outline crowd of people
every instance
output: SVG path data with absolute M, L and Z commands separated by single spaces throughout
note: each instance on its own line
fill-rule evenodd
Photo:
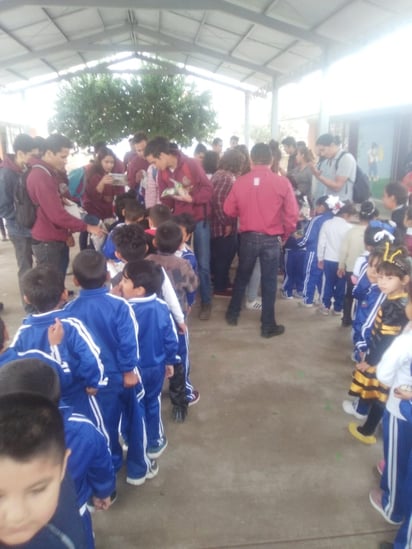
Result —
M 149 138 L 141 131 L 130 140 L 131 148 L 122 162 L 105 143 L 96 144 L 91 163 L 67 175 L 66 166 L 72 144 L 65 136 L 55 134 L 43 139 L 21 134 L 14 140 L 14 154 L 6 157 L 0 169 L 0 212 L 16 254 L 21 301 L 27 315 L 7 348 L 7 327 L 0 321 L 0 459 L 22 476 L 18 486 L 7 486 L 7 471 L 0 466 L 0 485 L 12 502 L 18 490 L 27 491 L 27 486 L 43 486 L 46 473 L 55 479 L 47 513 L 21 519 L 21 526 L 5 525 L 0 527 L 0 543 L 33 547 L 65 547 L 59 532 L 75 540 L 83 530 L 85 539 L 74 542 L 76 547 L 94 547 L 91 511 L 109 508 L 116 498 L 116 474 L 125 462 L 127 483 L 137 487 L 159 474 L 158 460 L 169 445 L 162 422 L 161 391 L 168 379 L 173 421 L 184 423 L 190 407 L 199 402 L 200 394 L 191 382 L 188 319 L 195 301 L 199 300 L 199 320 L 210 320 L 213 296 L 229 300 L 225 316 L 228 325 L 236 327 L 243 307 L 260 313 L 260 334 L 264 339 L 282 335 L 286 327 L 276 321 L 275 307 L 279 275 L 283 277 L 281 297 L 324 316 L 340 316 L 343 326 L 352 327 L 354 373 L 342 410 L 365 423 L 350 422 L 349 433 L 362 443 L 374 445 L 376 428 L 382 419 L 384 436 L 381 491 L 371 491 L 370 502 L 390 524 L 401 524 L 395 543 L 396 549 L 404 549 L 412 544 L 412 501 L 409 495 L 411 464 L 412 380 L 409 332 L 402 332 L 410 319 L 412 211 L 405 186 L 392 182 L 385 187 L 383 203 L 391 212 L 391 220 L 381 220 L 372 199 L 353 203 L 357 174 L 356 159 L 344 150 L 338 137 L 326 133 L 316 140 L 318 160 L 304 142 L 288 137 L 281 142 L 288 157 L 287 169 L 281 167 L 282 154 L 276 141 L 255 144 L 250 151 L 233 135 L 226 151 L 220 138 L 215 138 L 211 150 L 199 143 L 191 159 L 166 137 Z M 36 214 L 32 226 L 18 222 L 15 188 L 22 183 Z M 80 252 L 73 259 L 72 270 L 78 296 L 70 296 L 64 285 L 75 234 L 79 235 Z M 84 528 L 66 529 L 60 518 L 77 512 Z M 51 466 L 39 470 L 38 461 L 44 460 Z M 237 255 L 236 276 L 232 275 L 234 261 Z

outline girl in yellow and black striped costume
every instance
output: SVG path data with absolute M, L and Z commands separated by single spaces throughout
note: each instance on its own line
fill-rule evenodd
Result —
M 363 361 L 357 364 L 353 376 L 349 394 L 370 402 L 368 415 L 364 425 L 360 426 L 353 422 L 349 424 L 349 431 L 356 438 L 366 444 L 372 444 L 376 442 L 374 432 L 382 417 L 388 395 L 388 388 L 376 379 L 376 367 L 385 351 L 407 323 L 408 319 L 405 313 L 405 308 L 411 293 L 411 280 L 410 276 L 411 266 L 409 262 L 407 250 L 402 247 L 391 247 L 387 242 L 382 252 L 382 259 L 377 268 L 379 289 L 387 296 L 376 316 L 369 347 Z

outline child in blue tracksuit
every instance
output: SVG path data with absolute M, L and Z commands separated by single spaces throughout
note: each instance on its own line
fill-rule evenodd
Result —
M 173 221 L 178 224 L 182 232 L 183 237 L 181 246 L 179 248 L 175 253 L 176 257 L 181 257 L 189 262 L 194 272 L 198 275 L 198 263 L 195 255 L 189 244 L 192 238 L 196 226 L 196 222 L 193 217 L 193 216 L 185 212 L 184 212 L 179 215 L 173 216 Z M 190 312 L 190 310 L 195 301 L 196 297 L 197 291 L 187 293 L 187 299 Z M 190 398 L 190 389 L 187 390 L 188 395 Z
M 165 436 L 161 416 L 161 392 L 165 376 L 170 378 L 173 374 L 173 365 L 182 362 L 178 354 L 178 336 L 170 312 L 165 302 L 157 298 L 157 293 L 161 286 L 162 273 L 159 267 L 150 261 L 144 260 L 138 260 L 127 263 L 124 268 L 121 289 L 122 294 L 129 302 L 136 316 L 139 328 L 140 370 L 145 391 L 143 401 L 145 408 L 145 414 L 148 446 L 147 455 L 152 459 L 158 458 L 163 452 L 168 444 Z
M 0 382 L 2 386 L 2 391 L 11 392 L 28 392 L 41 395 L 51 400 L 59 408 L 63 421 L 65 434 L 66 446 L 70 451 L 67 468 L 75 486 L 79 511 L 85 531 L 88 549 L 94 549 L 95 545 L 90 514 L 86 504 L 91 497 L 96 509 L 108 509 L 115 491 L 116 481 L 106 437 L 83 415 L 74 413 L 72 408 L 62 405 L 60 401 L 61 394 L 58 377 L 51 367 L 42 360 L 36 359 L 21 359 L 9 363 L 0 370 Z
M 321 196 L 316 202 L 315 216 L 310 222 L 306 229 L 303 237 L 296 242 L 298 247 L 305 250 L 304 271 L 303 300 L 303 305 L 309 308 L 313 306 L 315 291 L 318 290 L 319 295 L 321 295 L 323 271 L 318 268 L 317 247 L 319 235 L 322 225 L 334 216 L 328 203 L 329 195 Z
M 397 549 L 410 549 L 412 545 L 412 352 L 412 331 L 409 330 L 397 337 L 392 344 L 384 354 L 377 368 L 377 377 L 380 382 L 390 387 L 390 392 L 383 418 L 383 433 L 385 466 L 382 474 L 380 490 L 372 490 L 370 494 L 370 500 L 372 504 L 389 523 L 403 523 L 396 536 L 393 547 Z M 406 311 L 408 318 L 412 317 L 411 305 L 409 304 Z
M 26 301 L 32 305 L 37 312 L 26 317 L 5 354 L 0 359 L 1 363 L 22 356 L 29 351 L 35 350 L 50 355 L 59 363 L 69 367 L 72 375 L 72 383 L 65 383 L 62 387 L 62 395 L 65 403 L 73 407 L 76 412 L 84 414 L 105 434 L 105 428 L 103 418 L 97 401 L 94 395 L 106 384 L 103 365 L 100 356 L 100 351 L 84 324 L 76 318 L 69 315 L 64 309 L 60 309 L 60 305 L 67 299 L 67 293 L 64 287 L 64 276 L 51 266 L 45 265 L 36 267 L 25 274 L 22 280 L 22 287 Z M 64 336 L 62 342 L 59 346 L 50 345 L 49 338 L 49 328 L 55 324 L 56 317 L 60 320 L 64 327 Z
M 146 454 L 147 442 L 142 399 L 144 392 L 139 371 L 138 326 L 132 309 L 124 299 L 110 294 L 105 284 L 107 276 L 105 257 L 94 250 L 83 250 L 73 260 L 73 271 L 75 284 L 81 287 L 80 295 L 66 306 L 65 311 L 81 319 L 87 326 L 100 348 L 108 384 L 100 390 L 97 396 L 109 436 L 114 470 L 119 471 L 123 460 L 118 431 L 121 415 L 124 414 L 127 427 L 127 437 L 128 449 L 126 461 L 127 467 L 126 481 L 133 485 L 140 485 L 157 474 L 158 470 L 157 464 L 149 460 Z

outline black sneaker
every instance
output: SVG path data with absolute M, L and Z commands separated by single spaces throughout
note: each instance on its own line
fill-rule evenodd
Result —
M 225 316 L 227 324 L 234 326 L 236 326 L 238 322 L 238 318 L 236 316 L 232 315 L 228 312 L 226 312 Z
M 185 421 L 187 414 L 187 408 L 185 407 L 177 406 L 173 406 L 172 411 L 172 416 L 173 420 L 177 423 L 182 423 Z
M 276 325 L 273 327 L 268 329 L 262 328 L 261 332 L 261 336 L 265 338 L 269 338 L 283 334 L 285 331 L 285 327 L 282 325 Z

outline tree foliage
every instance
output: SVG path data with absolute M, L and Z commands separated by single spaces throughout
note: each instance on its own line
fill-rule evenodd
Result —
M 49 122 L 49 130 L 63 133 L 80 146 L 88 146 L 98 141 L 103 141 L 113 144 L 142 129 L 151 137 L 163 135 L 183 146 L 189 146 L 195 138 L 198 142 L 205 141 L 212 137 L 218 126 L 216 122 L 216 114 L 211 105 L 211 96 L 210 92 L 198 93 L 194 85 L 188 85 L 182 75 L 169 75 L 158 69 L 145 69 L 140 76 L 127 79 L 121 78 L 109 73 L 97 74 L 84 74 L 65 83 L 59 89 L 56 100 L 56 115 Z

